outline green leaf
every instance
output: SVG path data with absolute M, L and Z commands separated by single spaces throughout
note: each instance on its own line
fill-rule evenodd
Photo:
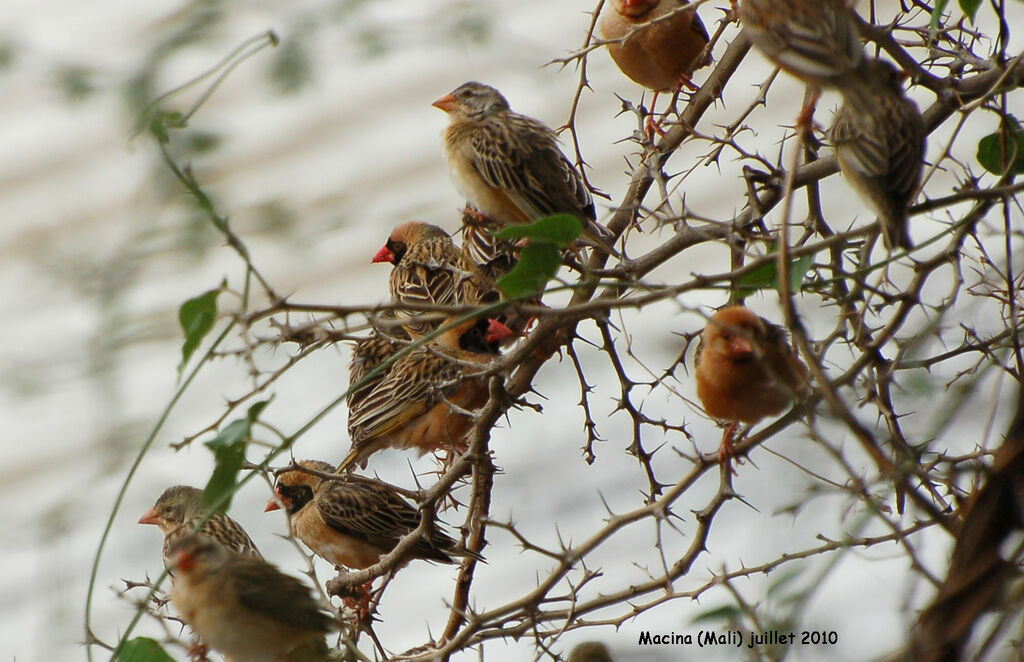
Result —
M 575 216 L 568 214 L 559 214 L 540 218 L 526 225 L 510 225 L 495 233 L 496 237 L 504 239 L 528 239 L 533 243 L 548 243 L 563 248 L 569 245 L 582 234 L 583 228 L 581 221 Z
M 973 24 L 974 22 L 976 13 L 981 4 L 981 0 L 959 0 L 959 4 L 964 13 Z
M 202 340 L 212 328 L 217 313 L 216 300 L 220 290 L 219 288 L 204 293 L 185 302 L 179 309 L 179 320 L 185 336 L 185 340 L 182 347 L 182 359 L 178 367 L 178 372 L 180 376 L 189 360 Z M 226 286 L 225 280 L 220 287 Z
M 251 423 L 247 418 L 235 420 L 222 430 L 218 437 L 204 444 L 215 454 L 215 468 L 203 491 L 203 504 L 208 508 L 214 508 L 215 512 L 226 512 L 230 506 L 232 492 L 237 482 L 237 476 L 245 459 L 245 446 L 251 431 Z
M 232 494 L 237 483 L 237 477 L 245 458 L 245 447 L 251 436 L 251 429 L 253 424 L 273 398 L 269 398 L 251 405 L 245 418 L 236 420 L 227 425 L 214 439 L 204 443 L 215 455 L 215 468 L 203 491 L 203 504 L 208 508 L 215 507 L 215 512 L 226 512 L 230 506 Z
M 791 292 L 799 292 L 803 283 L 807 273 L 812 265 L 814 260 L 815 254 L 808 254 L 799 257 L 791 262 L 789 270 L 789 288 Z
M 1005 118 L 1001 125 L 1000 130 L 984 137 L 978 142 L 977 160 L 987 171 L 1000 176 L 1006 173 L 1015 175 L 1024 174 L 1024 133 L 1015 117 L 1011 115 Z
M 558 247 L 550 243 L 536 243 L 532 243 L 522 249 L 519 260 L 515 267 L 498 281 L 498 286 L 509 300 L 542 293 L 547 283 L 558 271 L 562 264 L 562 258 Z
M 725 605 L 696 615 L 691 622 L 693 624 L 704 622 L 717 622 L 734 623 L 739 622 L 742 617 L 742 613 L 738 606 L 732 605 Z
M 780 282 L 778 276 L 778 264 L 777 259 L 762 265 L 743 276 L 735 285 L 736 290 L 744 297 L 764 289 L 780 289 Z M 789 268 L 789 283 L 791 292 L 799 292 L 802 286 L 805 277 L 813 262 L 815 255 L 804 255 L 790 261 Z M 769 257 L 776 255 L 775 253 L 769 253 Z
M 173 658 L 153 639 L 145 637 L 137 637 L 124 643 L 117 657 L 117 659 L 123 662 L 175 662 Z

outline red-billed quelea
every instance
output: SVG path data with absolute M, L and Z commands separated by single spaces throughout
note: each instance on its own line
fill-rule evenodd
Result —
M 907 208 L 914 198 L 921 182 L 926 141 L 926 127 L 915 103 L 904 96 L 901 82 L 906 76 L 886 61 L 872 60 L 863 65 L 863 76 L 853 81 L 842 90 L 844 102 L 832 121 L 831 137 L 844 178 L 877 215 L 886 247 L 890 249 L 912 249 L 913 245 L 907 230 Z
M 175 609 L 207 646 L 223 654 L 228 662 L 322 662 L 329 659 L 324 636 L 334 625 L 332 617 L 321 610 L 308 587 L 298 579 L 280 572 L 275 566 L 263 560 L 234 553 L 206 535 L 188 534 L 177 540 L 169 549 L 177 576 L 170 596 Z
M 710 54 L 706 52 L 710 37 L 696 10 L 687 0 L 611 0 L 606 6 L 599 28 L 601 37 L 611 42 L 607 46 L 610 55 L 624 74 L 635 82 L 655 93 L 651 103 L 652 112 L 660 92 L 675 91 L 683 85 L 692 85 L 690 77 L 696 69 L 711 64 Z M 660 129 L 648 118 L 648 132 Z M 641 28 L 637 26 L 654 21 L 651 25 Z
M 215 513 L 203 522 L 207 512 L 202 500 L 203 491 L 192 486 L 176 485 L 168 488 L 161 494 L 154 505 L 139 520 L 139 524 L 150 524 L 158 526 L 164 535 L 163 548 L 164 567 L 171 568 L 171 561 L 168 550 L 179 538 L 197 531 L 207 535 L 221 545 L 234 552 L 258 558 L 263 558 L 254 543 L 241 525 L 224 513 Z
M 538 120 L 513 112 L 504 96 L 495 88 L 476 82 L 468 82 L 434 102 L 434 106 L 448 113 L 450 122 L 444 134 L 444 154 L 456 187 L 480 213 L 501 225 L 528 223 L 542 217 L 561 213 L 575 215 L 582 223 L 587 237 L 607 250 L 608 231 L 596 221 L 596 212 L 592 197 L 578 171 L 560 150 L 555 132 Z
M 465 447 L 464 437 L 471 427 L 471 420 L 451 406 L 470 411 L 481 407 L 487 401 L 488 391 L 486 380 L 473 375 L 484 369 L 498 355 L 498 343 L 512 333 L 507 327 L 493 320 L 471 318 L 453 325 L 432 341 L 414 349 L 394 362 L 378 381 L 349 408 L 349 427 L 352 449 L 338 468 L 339 473 L 356 463 L 363 466 L 370 455 L 384 448 L 417 449 L 421 454 L 434 451 L 461 452 Z M 455 318 L 450 318 L 445 325 L 454 323 Z
M 766 417 L 781 414 L 792 402 L 806 397 L 808 389 L 808 370 L 795 354 L 787 339 L 785 330 L 757 315 L 742 305 L 734 305 L 719 310 L 709 320 L 704 330 L 696 357 L 697 394 L 710 417 L 731 423 L 723 437 L 720 454 L 724 463 L 733 456 L 732 436 L 739 423 L 753 425 Z
M 444 306 L 470 305 L 498 300 L 499 294 L 476 267 L 454 243 L 448 232 L 438 226 L 416 221 L 410 221 L 397 226 L 372 261 L 376 263 L 387 262 L 393 265 L 389 280 L 389 287 L 392 298 L 396 304 L 409 303 Z M 423 318 L 430 314 L 419 310 L 397 310 L 396 315 L 412 338 L 424 336 L 436 329 L 441 320 L 429 321 Z
M 420 523 L 420 513 L 396 491 L 383 483 L 349 473 L 340 480 L 330 480 L 299 470 L 281 473 L 275 484 L 276 497 L 268 502 L 266 511 L 276 510 L 283 506 L 289 518 L 294 535 L 315 553 L 337 567 L 364 569 L 378 562 L 381 557 L 393 550 L 403 537 L 416 529 Z M 429 537 L 418 538 L 408 553 L 408 559 L 421 559 L 447 564 L 454 563 L 451 555 L 465 554 L 458 550 L 458 543 L 435 525 Z M 334 473 L 334 467 L 325 461 L 303 460 L 298 465 L 327 474 Z

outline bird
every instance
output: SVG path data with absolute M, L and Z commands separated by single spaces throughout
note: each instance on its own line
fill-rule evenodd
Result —
M 608 649 L 604 643 L 593 641 L 587 641 L 576 645 L 571 651 L 566 662 L 614 662 Z
M 541 121 L 511 111 L 508 101 L 496 88 L 470 80 L 432 103 L 449 115 L 449 124 L 444 133 L 444 153 L 454 184 L 480 214 L 501 225 L 529 223 L 539 218 L 556 214 L 572 214 L 584 225 L 584 236 L 611 253 L 608 243 L 609 231 L 596 222 L 596 211 L 592 197 L 581 175 L 560 149 L 556 133 Z
M 418 221 L 409 221 L 394 228 L 385 244 L 372 259 L 373 263 L 387 262 L 393 265 L 389 280 L 390 293 L 395 303 L 412 303 L 443 306 L 469 305 L 496 301 L 501 297 L 496 289 L 454 243 L 448 232 L 438 226 Z M 409 335 L 414 339 L 428 334 L 438 327 L 440 320 L 430 321 L 428 312 L 412 310 L 397 310 L 396 315 Z
M 859 67 L 864 58 L 856 21 L 847 0 L 742 0 L 739 9 L 740 22 L 751 43 L 776 65 L 804 82 L 821 87 L 834 87 L 844 82 L 849 74 Z
M 831 132 L 831 138 L 843 176 L 878 217 L 887 249 L 912 249 L 913 245 L 907 230 L 907 208 L 914 198 L 921 181 L 927 131 L 917 105 L 903 94 L 902 82 L 906 75 L 884 60 L 871 60 L 864 68 L 864 74 L 842 90 L 843 104 L 834 116 Z
M 688 0 L 610 0 L 611 8 L 605 12 L 599 25 L 600 36 L 609 42 L 607 48 L 610 55 L 622 72 L 633 81 L 655 93 L 651 103 L 652 113 L 660 92 L 673 91 L 684 85 L 691 86 L 690 77 L 696 69 L 712 64 L 710 53 L 706 52 L 710 37 L 695 8 L 681 9 L 690 6 Z M 647 127 L 649 136 L 655 131 L 663 133 L 649 115 Z M 657 21 L 641 30 L 636 27 L 652 21 Z
M 802 110 L 799 121 L 803 125 L 808 124 L 822 88 L 842 88 L 851 77 L 855 77 L 865 59 L 854 14 L 847 0 L 742 0 L 738 10 L 740 22 L 751 43 L 777 66 L 811 86 L 815 91 Z
M 168 551 L 175 541 L 186 535 L 197 531 L 205 534 L 229 550 L 259 559 L 263 558 L 256 546 L 240 524 L 224 513 L 214 513 L 204 522 L 208 510 L 202 501 L 203 491 L 194 487 L 183 485 L 173 485 L 164 491 L 153 506 L 139 519 L 139 524 L 150 524 L 158 526 L 164 535 L 163 558 L 165 567 L 171 568 L 171 558 Z
M 731 423 L 722 438 L 720 458 L 727 466 L 733 454 L 732 437 L 739 423 L 754 425 L 765 417 L 779 414 L 794 401 L 805 398 L 809 388 L 807 367 L 801 362 L 788 342 L 784 329 L 757 315 L 743 305 L 732 305 L 718 311 L 707 321 L 696 356 L 697 394 L 708 416 Z
M 390 486 L 352 473 L 345 474 L 344 480 L 327 480 L 317 475 L 298 470 L 281 473 L 275 484 L 276 497 L 269 500 L 265 512 L 277 510 L 283 505 L 288 516 L 295 536 L 318 555 L 337 567 L 364 569 L 376 563 L 396 546 L 403 537 L 416 529 L 420 523 L 420 512 Z M 421 559 L 446 564 L 454 563 L 452 554 L 470 555 L 459 551 L 457 542 L 435 526 L 428 537 L 419 538 L 409 552 L 409 559 Z M 331 464 L 314 460 L 304 460 L 297 463 L 302 467 L 329 474 L 335 471 Z
M 399 327 L 385 331 L 376 329 L 367 336 L 356 340 L 349 366 L 349 391 L 346 399 L 349 410 L 359 406 L 361 399 L 372 390 L 373 386 L 381 381 L 390 368 L 385 368 L 372 377 L 369 375 L 389 358 L 409 344 L 411 340 L 405 330 Z
M 224 654 L 226 659 L 235 662 L 319 662 L 329 659 L 324 635 L 335 627 L 333 618 L 322 610 L 306 585 L 264 560 L 237 554 L 227 549 L 208 536 L 200 534 L 185 534 L 170 547 L 177 578 L 171 592 L 171 602 L 182 618 L 207 646 Z
M 396 360 L 365 394 L 361 394 L 350 408 L 348 426 L 352 448 L 336 471 L 344 471 L 355 463 L 365 467 L 367 457 L 384 448 L 417 448 L 421 454 L 431 451 L 464 450 L 464 437 L 471 427 L 473 421 L 451 407 L 472 411 L 482 406 L 489 396 L 486 380 L 471 376 L 480 371 L 499 353 L 498 343 L 513 332 L 496 320 L 470 318 L 459 322 L 457 317 L 446 319 L 444 326 L 451 326 L 436 338 L 412 350 L 406 355 Z

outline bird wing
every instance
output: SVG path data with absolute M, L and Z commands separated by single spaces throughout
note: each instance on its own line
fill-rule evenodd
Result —
M 440 394 L 437 385 L 457 379 L 459 373 L 456 365 L 429 351 L 421 348 L 395 364 L 391 372 L 375 386 L 358 405 L 350 410 L 349 429 L 353 444 L 384 435 L 398 430 L 434 405 Z
M 340 533 L 369 543 L 378 548 L 389 550 L 395 546 L 400 538 L 418 526 L 419 517 L 416 511 L 405 501 L 381 487 L 356 481 L 351 478 L 346 482 L 332 482 L 316 501 L 319 513 L 328 526 Z
M 296 578 L 282 573 L 268 563 L 239 556 L 228 570 L 234 583 L 239 603 L 243 606 L 271 620 L 315 632 L 327 632 L 332 626 L 332 619 L 318 607 L 307 586 Z
M 536 120 L 509 112 L 505 124 L 491 122 L 480 125 L 472 134 L 473 164 L 487 184 L 502 191 L 530 220 L 557 213 L 572 213 L 591 220 L 596 218 L 593 200 L 575 167 L 567 160 L 558 147 L 555 133 Z
M 854 110 L 844 104 L 837 113 L 834 119 L 832 129 L 832 140 L 836 150 L 842 150 L 842 159 L 844 164 L 866 178 L 884 177 L 888 174 L 890 165 L 890 149 L 885 131 L 866 130 L 861 123 L 870 121 L 867 116 L 856 117 Z

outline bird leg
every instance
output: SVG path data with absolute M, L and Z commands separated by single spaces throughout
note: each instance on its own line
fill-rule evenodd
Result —
M 719 452 L 719 461 L 726 466 L 729 471 L 734 474 L 738 474 L 732 464 L 734 457 L 737 464 L 742 465 L 744 461 L 736 455 L 733 443 L 733 435 L 736 429 L 739 425 L 739 422 L 733 422 L 725 432 L 722 439 Z
M 666 136 L 666 132 L 660 127 L 660 123 L 654 119 L 655 115 L 655 107 L 659 94 L 656 90 L 653 95 L 649 111 L 645 120 L 645 127 L 647 135 L 649 141 L 653 142 L 654 134 L 656 133 L 663 138 Z
M 189 659 L 195 662 L 207 662 L 208 647 L 198 639 L 195 644 L 188 650 Z
M 797 127 L 806 135 L 811 135 L 813 127 L 812 121 L 816 106 L 821 94 L 821 89 L 815 88 L 808 95 L 801 111 L 797 118 Z
M 352 595 L 342 596 L 342 601 L 345 606 L 355 611 L 358 623 L 362 625 L 367 624 L 372 622 L 372 614 L 370 608 L 371 595 L 370 594 L 371 580 L 360 586 L 358 590 Z

